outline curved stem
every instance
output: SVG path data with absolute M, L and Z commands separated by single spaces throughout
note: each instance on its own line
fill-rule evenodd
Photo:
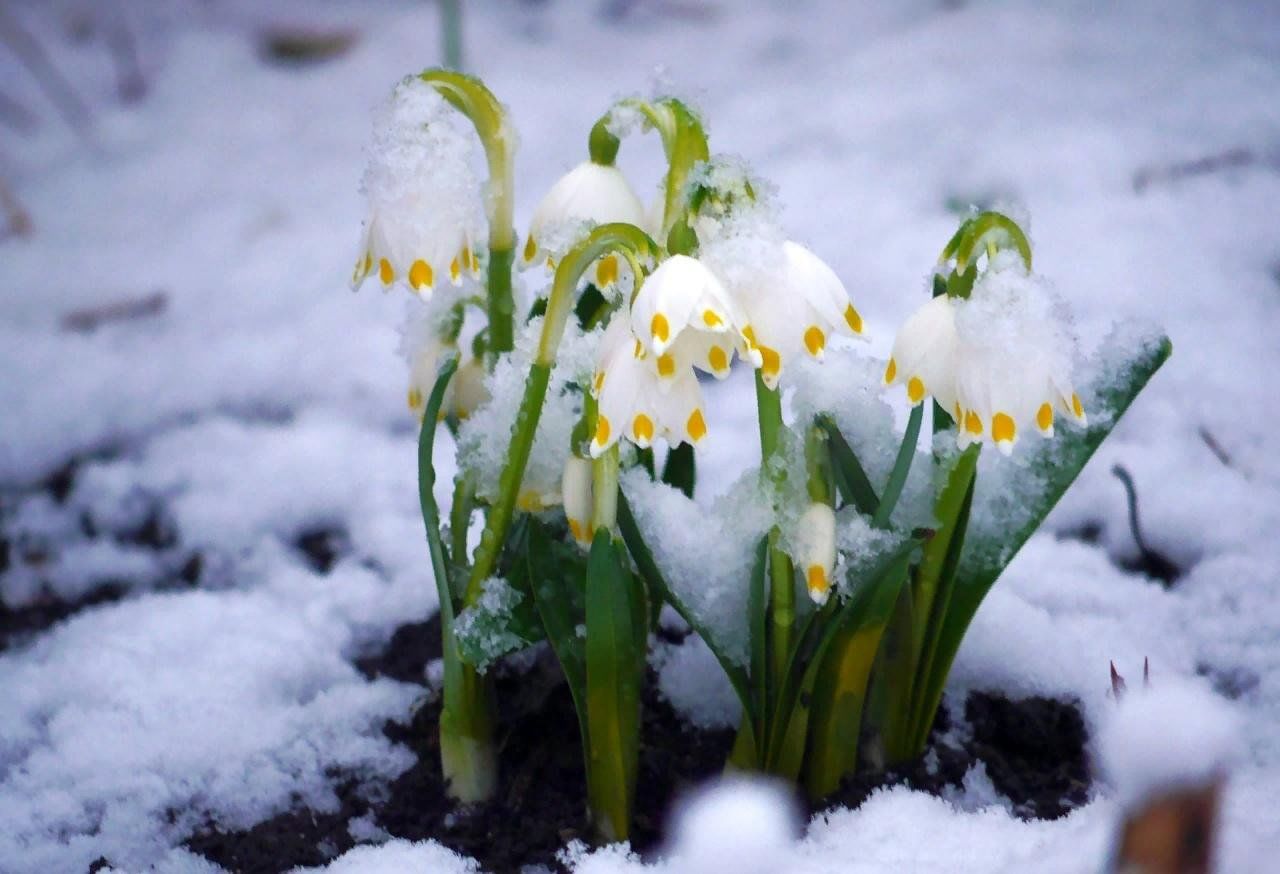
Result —
M 597 163 L 613 165 L 621 142 L 609 129 L 616 109 L 623 108 L 640 112 L 648 123 L 661 136 L 668 167 L 664 188 L 664 210 L 659 239 L 665 241 L 672 228 L 676 225 L 687 205 L 682 202 L 687 178 L 694 165 L 709 158 L 709 148 L 705 132 L 696 114 L 680 100 L 668 97 L 654 102 L 631 98 L 620 101 L 600 118 L 592 128 L 589 138 L 590 158 Z
M 626 223 L 613 223 L 597 227 L 561 259 L 556 271 L 545 314 L 538 346 L 526 381 L 525 392 L 513 426 L 511 440 L 499 481 L 499 496 L 492 506 L 477 550 L 465 594 L 465 604 L 470 605 L 480 596 L 483 583 L 492 574 L 509 529 L 517 497 L 531 451 L 556 356 L 573 304 L 575 293 L 587 269 L 602 255 L 617 252 L 628 258 L 636 271 L 637 281 L 642 279 L 641 262 L 654 258 L 658 247 L 642 230 Z
M 489 350 L 491 365 L 500 353 L 510 351 L 514 345 L 514 302 L 511 289 L 511 269 L 514 258 L 514 150 L 516 140 L 502 105 L 488 88 L 477 78 L 451 70 L 433 69 L 419 74 L 420 79 L 433 87 L 473 123 L 485 151 L 489 172 L 486 205 L 489 227 L 488 310 L 490 338 Z

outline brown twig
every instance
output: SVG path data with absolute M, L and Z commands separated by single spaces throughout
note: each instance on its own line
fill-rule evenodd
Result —
M 3 233 L 0 233 L 0 239 L 12 236 L 27 236 L 33 229 L 31 218 L 3 179 L 0 179 L 0 207 L 6 216 L 6 226 Z
M 89 109 L 67 79 L 59 72 L 38 40 L 25 30 L 14 16 L 10 14 L 5 5 L 0 4 L 0 38 L 28 69 L 49 98 L 61 112 L 68 124 L 80 134 L 87 137 L 91 119 Z

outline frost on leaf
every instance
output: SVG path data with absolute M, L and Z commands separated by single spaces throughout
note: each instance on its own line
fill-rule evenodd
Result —
M 464 659 L 482 673 L 494 662 L 503 656 L 519 650 L 531 643 L 520 631 L 516 610 L 525 600 L 525 596 L 500 577 L 492 577 L 484 583 L 481 598 L 457 616 L 455 627 L 456 640 Z

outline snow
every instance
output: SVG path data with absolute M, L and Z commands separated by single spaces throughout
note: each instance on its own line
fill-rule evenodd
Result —
M 299 868 L 294 870 L 294 874 L 309 872 L 327 872 L 331 874 L 402 874 L 407 871 L 418 871 L 442 874 L 478 874 L 479 868 L 474 861 L 468 860 L 432 841 L 411 842 L 404 840 L 394 840 L 379 846 L 357 846 L 323 868 Z
M 1203 787 L 1227 773 L 1237 755 L 1238 739 L 1237 716 L 1225 702 L 1201 686 L 1166 681 L 1152 688 L 1142 688 L 1123 695 L 1114 712 L 1106 719 L 1099 739 L 1101 766 L 1123 803 L 1135 806 L 1171 790 Z
M 6 94 L 34 111 L 39 127 L 5 135 L 0 177 L 32 215 L 33 235 L 0 241 L 6 289 L 0 306 L 0 529 L 11 551 L 0 589 L 6 607 L 124 589 L 122 601 L 88 607 L 0 653 L 0 869 L 81 871 L 102 854 L 119 870 L 211 871 L 179 845 L 202 820 L 250 824 L 301 800 L 324 808 L 332 766 L 388 777 L 408 763 L 380 734 L 386 718 L 407 719 L 414 691 L 359 675 L 349 660 L 435 608 L 413 477 L 416 429 L 395 344 L 404 291 L 345 293 L 365 203 L 358 190 L 370 114 L 402 76 L 434 61 L 434 4 L 333 3 L 119 5 L 136 23 L 151 90 L 141 103 L 120 106 L 101 46 L 68 42 L 58 17 L 32 1 L 10 5 L 94 108 L 92 132 L 73 134 L 10 53 L 0 55 Z M 1077 699 L 1096 744 L 1116 706 L 1107 693 L 1109 660 L 1134 682 L 1149 657 L 1155 691 L 1190 682 L 1202 696 L 1232 696 L 1240 745 L 1223 796 L 1220 870 L 1268 871 L 1280 835 L 1271 804 L 1280 788 L 1279 677 L 1280 443 L 1270 418 L 1279 359 L 1275 249 L 1280 19 L 1256 3 L 1174 0 L 1160 7 L 1054 2 L 850 5 L 840 1 L 642 4 L 616 24 L 594 3 L 526 4 L 481 0 L 467 6 L 467 53 L 518 127 L 517 228 L 556 178 L 586 157 L 587 130 L 618 94 L 640 89 L 654 70 L 696 94 L 715 149 L 740 154 L 775 187 L 787 230 L 835 268 L 865 321 L 870 352 L 830 348 L 810 390 L 794 367 L 793 415 L 833 396 L 838 423 L 879 483 L 887 456 L 862 455 L 862 436 L 905 420 L 900 396 L 880 407 L 878 383 L 895 329 L 924 301 L 925 277 L 970 201 L 1024 203 L 1034 217 L 1036 267 L 1071 306 L 1083 350 L 1096 349 L 1115 323 L 1156 322 L 1172 336 L 1176 352 L 985 601 L 960 652 L 950 687 Z M 1120 813 L 1118 789 L 1102 782 L 1089 804 L 1052 823 L 1016 820 L 972 773 L 962 797 L 941 800 L 900 788 L 815 819 L 779 868 L 798 872 L 908 870 L 1077 872 L 1097 869 Z M 653 497 L 701 526 L 759 456 L 747 373 L 707 387 L 708 425 L 696 504 Z M 253 38 L 266 20 L 354 23 L 360 39 L 343 58 L 295 70 L 262 63 Z M 1185 571 L 1170 591 L 1117 565 L 1136 556 L 1115 464 L 1134 477 L 1147 541 Z M 393 842 L 348 853 L 348 870 L 467 868 L 440 847 Z M 73 333 L 59 327 L 66 313 L 138 298 L 159 289 L 167 303 L 157 315 Z M 313 529 L 344 529 L 349 545 L 326 576 L 311 571 L 292 542 Z M 649 134 L 622 147 L 619 161 L 639 192 L 655 191 L 662 150 Z M 493 470 L 511 419 L 494 418 L 464 460 Z M 575 856 L 579 873 L 643 869 L 615 848 Z M 84 462 L 64 503 L 35 488 L 73 457 Z M 153 507 L 177 539 L 158 551 L 133 542 Z M 441 431 L 437 498 L 448 507 L 454 442 Z M 559 489 L 555 452 L 567 452 L 567 430 L 547 444 L 548 488 Z M 711 664 L 695 642 L 665 664 Z M 204 562 L 195 586 L 175 579 L 194 553 Z M 998 485 L 1000 459 L 985 451 L 980 479 Z M 574 416 L 566 400 L 551 425 Z

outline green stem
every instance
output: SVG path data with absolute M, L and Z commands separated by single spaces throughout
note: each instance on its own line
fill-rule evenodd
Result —
M 562 258 L 557 268 L 548 300 L 538 347 L 526 381 L 525 391 L 512 428 L 511 440 L 499 481 L 499 494 L 489 513 L 466 588 L 465 603 L 470 606 L 479 598 L 483 584 L 493 572 L 510 526 L 516 501 L 531 451 L 556 356 L 573 304 L 576 290 L 584 273 L 602 255 L 615 251 L 627 258 L 636 276 L 644 277 L 641 261 L 653 258 L 657 246 L 643 231 L 629 224 L 614 223 L 597 227 Z
M 770 673 L 768 679 L 762 678 L 756 682 L 767 682 L 767 688 L 776 693 L 784 681 L 790 654 L 792 634 L 795 617 L 795 597 L 794 574 L 791 557 L 779 546 L 781 531 L 775 526 L 769 533 L 770 596 L 769 603 L 769 655 Z M 767 388 L 758 370 L 755 377 L 759 428 L 763 470 L 777 485 L 782 473 L 769 467 L 779 450 L 783 425 L 780 391 Z
M 491 366 L 499 354 L 513 349 L 514 326 L 511 275 L 515 243 L 514 224 L 514 152 L 516 140 L 503 107 L 490 90 L 477 78 L 451 70 L 431 69 L 420 74 L 419 78 L 433 87 L 473 123 L 485 151 L 489 171 L 486 207 L 488 215 L 490 256 L 487 306 L 489 321 Z
M 609 130 L 615 108 L 624 108 L 640 112 L 661 137 L 669 168 L 664 185 L 664 203 L 663 222 L 658 238 L 665 242 L 671 230 L 682 218 L 686 205 L 682 199 L 685 192 L 685 184 L 694 165 L 709 158 L 709 149 L 706 134 L 697 115 L 678 99 L 666 98 L 652 102 L 634 98 L 621 100 L 600 118 L 592 128 L 588 142 L 591 161 L 611 166 L 615 161 L 620 145 L 618 138 Z M 682 246 L 671 249 L 672 254 L 688 254 Z
M 439 0 L 441 7 L 443 53 L 445 66 L 455 70 L 461 70 L 463 65 L 462 50 L 462 0 Z
M 440 535 L 439 512 L 434 495 L 435 475 L 433 461 L 435 424 L 447 385 L 457 366 L 457 358 L 451 358 L 442 368 L 427 404 L 418 449 L 419 498 L 438 595 L 441 620 L 444 692 L 440 723 L 442 769 L 451 795 L 464 803 L 477 802 L 490 797 L 496 785 L 497 766 L 492 741 L 492 705 L 483 679 L 461 659 L 454 632 L 454 597 L 450 580 L 449 557 Z

